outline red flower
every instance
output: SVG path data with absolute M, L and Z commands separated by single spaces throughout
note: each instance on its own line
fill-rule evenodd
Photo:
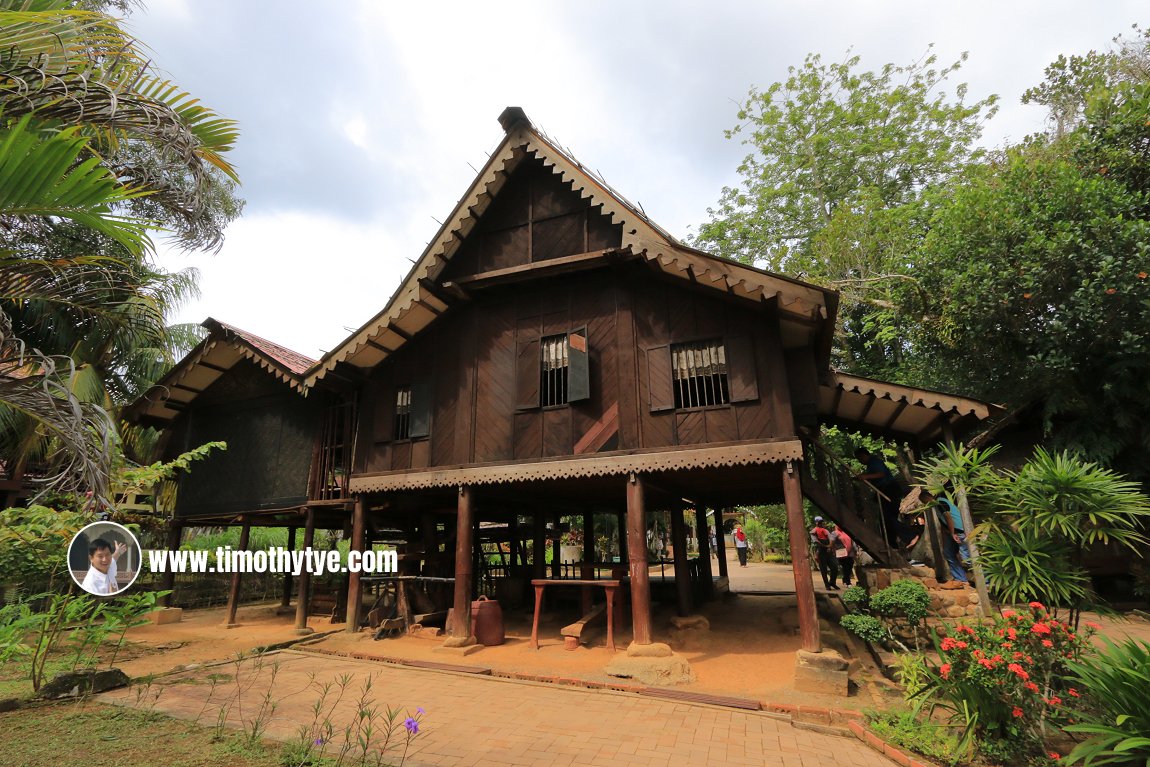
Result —
M 1025 688 L 1032 692 L 1037 693 L 1039 692 L 1039 688 L 1037 684 L 1033 682 L 1027 682 Z
M 1017 632 L 1012 626 L 1007 632 L 1009 639 L 1013 641 L 1017 639 Z
M 1051 640 L 1045 639 L 1042 642 L 1043 646 L 1048 647 L 1053 647 L 1053 643 Z
M 1059 705 L 1064 701 L 1056 696 L 1051 696 L 1047 702 L 1050 706 L 1055 706 Z
M 1050 634 L 1052 629 L 1044 623 L 1037 622 L 1032 626 L 1031 631 L 1032 633 L 1041 635 L 1044 634 Z
M 1012 715 L 1016 718 L 1021 718 L 1024 714 L 1023 710 L 1018 707 L 1014 707 L 1012 711 Z
M 1013 659 L 1017 661 L 1022 659 L 1026 656 L 1021 652 L 1017 652 L 1017 651 L 1013 653 Z
M 1052 751 L 1048 753 L 1048 754 L 1051 759 L 1058 760 L 1061 758 L 1058 752 L 1054 752 Z
M 1080 697 L 1079 693 L 1077 692 L 1075 688 L 1069 688 L 1068 690 L 1068 694 L 1073 697 L 1077 698 Z
M 1095 622 L 1090 621 L 1086 621 L 1085 624 L 1087 627 L 1096 631 L 1101 630 L 1101 625 Z
M 1036 609 L 1045 610 L 1045 606 L 1041 603 L 1036 601 L 1029 602 L 1029 607 Z
M 993 669 L 995 664 L 991 660 L 984 658 L 979 659 L 979 664 L 988 669 Z
M 960 625 L 955 628 L 956 633 L 966 633 L 972 636 L 975 634 L 974 630 L 968 626 L 964 625 Z
M 1029 680 L 1029 674 L 1017 663 L 1008 664 L 1008 670 L 1024 680 Z
M 947 663 L 940 666 L 940 672 L 943 679 L 948 679 L 951 669 L 951 664 Z
M 1011 642 L 1003 642 L 1002 647 L 1005 649 L 1012 649 L 1013 647 L 1013 643 Z
M 946 637 L 942 642 L 940 646 L 942 651 L 948 651 L 952 650 L 956 648 L 958 643 L 956 640 L 951 637 Z
M 1014 611 L 1009 609 L 1002 610 L 1002 616 L 1009 619 L 1014 617 L 1018 614 Z

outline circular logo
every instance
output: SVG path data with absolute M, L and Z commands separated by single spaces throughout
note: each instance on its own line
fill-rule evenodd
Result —
M 76 534 L 68 548 L 68 568 L 74 581 L 87 592 L 99 596 L 108 596 L 123 593 L 133 584 L 140 572 L 142 553 L 138 541 L 129 529 L 117 523 L 108 521 L 99 521 L 87 525 Z

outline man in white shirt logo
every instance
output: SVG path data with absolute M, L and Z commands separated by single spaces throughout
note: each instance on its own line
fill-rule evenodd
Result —
M 103 596 L 117 593 L 120 589 L 117 579 L 117 568 L 116 559 L 125 553 L 127 549 L 125 544 L 118 541 L 114 545 L 102 538 L 97 538 L 88 546 L 90 567 L 81 584 L 82 588 L 90 593 Z

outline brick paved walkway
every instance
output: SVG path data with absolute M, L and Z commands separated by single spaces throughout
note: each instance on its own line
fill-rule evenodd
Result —
M 658 700 L 629 693 L 591 690 L 387 665 L 371 662 L 285 651 L 240 666 L 240 684 L 244 691 L 237 706 L 235 681 L 230 679 L 213 688 L 204 681 L 210 673 L 233 674 L 234 663 L 166 677 L 149 692 L 160 691 L 155 710 L 211 726 L 224 709 L 231 727 L 253 718 L 265 697 L 278 703 L 267 730 L 268 737 L 289 741 L 297 739 L 300 726 L 311 724 L 319 686 L 350 675 L 347 693 L 330 718 L 338 731 L 353 719 L 363 680 L 373 679 L 372 698 L 379 704 L 426 710 L 420 735 L 414 740 L 406 764 L 412 767 L 498 765 L 521 767 L 631 766 L 662 767 L 765 765 L 784 767 L 893 767 L 893 762 L 849 739 L 802 729 L 763 713 Z M 104 702 L 134 705 L 136 693 L 128 689 L 99 696 Z

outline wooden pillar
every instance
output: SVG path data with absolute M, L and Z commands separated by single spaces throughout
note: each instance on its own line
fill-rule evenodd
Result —
M 553 529 L 552 551 L 551 578 L 557 578 L 561 577 L 561 548 L 560 515 L 553 515 Z
M 805 525 L 801 487 L 798 470 L 792 461 L 787 461 L 781 471 L 796 592 L 800 633 L 802 641 L 802 649 L 811 652 L 821 652 L 821 642 L 809 555 L 809 535 Z
M 595 574 L 595 541 L 594 518 L 593 513 L 587 512 L 582 515 L 583 543 L 583 560 L 580 577 L 587 579 L 593 579 Z M 590 605 L 584 605 L 587 610 Z
M 169 522 L 166 539 L 166 546 L 169 551 L 177 551 L 180 545 L 183 531 L 183 524 L 174 519 Z M 170 592 L 174 589 L 175 579 L 175 570 L 168 567 L 162 575 L 160 590 Z M 171 592 L 162 597 L 160 602 L 165 608 L 171 605 Z
M 453 610 L 452 638 L 458 642 L 471 637 L 471 597 L 473 573 L 474 505 L 473 492 L 471 486 L 461 485 L 458 489 L 457 534 L 455 565 L 455 580 Z
M 933 502 L 925 511 L 923 516 L 924 522 L 923 534 L 926 538 L 931 555 L 936 579 L 941 583 L 952 579 L 945 558 L 938 520 Z
M 633 473 L 628 477 L 627 490 L 627 532 L 633 627 L 633 640 L 635 644 L 642 645 L 651 644 L 651 623 L 650 590 L 647 557 L 643 479 L 640 475 Z
M 229 628 L 237 626 L 236 618 L 241 584 L 241 574 L 238 569 L 233 573 L 230 589 L 225 626 Z M 243 517 L 243 526 L 241 532 L 238 549 L 240 551 L 246 551 L 248 547 L 250 538 L 250 521 L 249 517 Z
M 716 539 L 716 556 L 718 564 L 718 570 L 720 577 L 728 578 L 728 566 L 725 545 L 723 511 L 721 508 L 715 508 L 715 515 Z
M 295 630 L 297 634 L 309 634 L 313 631 L 307 626 L 310 601 L 310 588 L 311 572 L 306 566 L 300 573 L 298 584 Z M 306 508 L 306 518 L 304 538 L 304 550 L 310 550 L 314 542 L 315 520 L 315 513 L 313 508 Z
M 964 488 L 958 487 L 955 491 L 956 499 L 966 534 L 966 541 L 973 568 L 973 581 L 979 595 L 979 601 L 977 608 L 979 615 L 984 616 L 991 614 L 993 608 L 982 567 L 979 558 L 977 543 L 973 536 L 974 525 L 966 493 Z
M 616 511 L 616 520 L 618 535 L 620 565 L 626 564 L 629 561 L 627 539 L 627 532 L 626 511 Z
M 707 600 L 712 600 L 714 596 L 714 585 L 710 560 L 710 544 L 706 513 L 706 505 L 698 504 L 695 510 L 696 528 L 699 556 L 698 560 L 700 577 L 703 582 L 703 592 Z
M 544 515 L 537 510 L 533 517 L 533 539 L 532 568 L 533 578 L 540 579 L 546 577 L 546 521 Z
M 680 616 L 685 616 L 690 614 L 692 608 L 690 570 L 688 559 L 686 526 L 684 519 L 684 509 L 676 503 L 670 510 L 673 556 L 677 597 L 677 611 Z
M 292 575 L 290 571 L 284 573 L 283 580 L 283 587 L 281 597 L 281 608 L 288 608 L 290 604 L 292 588 Z M 293 526 L 288 529 L 287 549 L 290 553 L 295 550 L 297 528 Z
M 421 515 L 420 526 L 420 533 L 424 549 L 422 567 L 422 575 L 442 575 L 442 572 L 431 572 L 439 559 L 439 545 L 437 537 L 437 524 L 434 514 L 425 513 Z
M 361 572 L 349 572 L 347 609 L 346 610 L 347 621 L 346 632 L 351 633 L 357 633 L 360 629 L 360 622 L 362 607 L 362 595 Z M 357 496 L 354 504 L 352 536 L 349 551 L 356 551 L 362 553 L 365 549 L 365 538 L 366 504 L 363 496 Z

